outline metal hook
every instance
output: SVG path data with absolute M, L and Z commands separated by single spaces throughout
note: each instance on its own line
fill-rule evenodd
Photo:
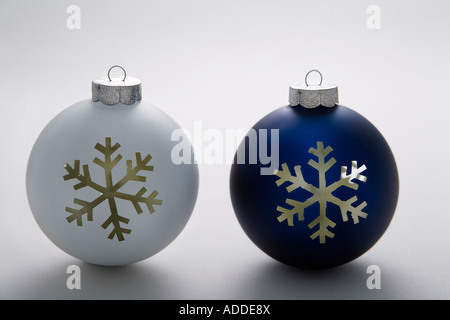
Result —
M 110 76 L 110 73 L 113 68 L 117 67 L 123 70 L 124 74 L 124 76 L 122 80 L 123 81 L 125 81 L 127 74 L 126 76 L 126 72 L 124 68 L 118 65 L 115 65 L 111 67 L 108 72 L 108 77 L 109 81 L 113 81 L 112 80 Z
M 310 73 L 313 72 L 317 72 L 320 76 L 320 80 L 319 87 L 322 83 L 323 78 L 321 73 L 319 73 L 321 72 L 315 69 L 312 69 L 314 70 L 310 70 L 306 75 L 305 78 L 305 82 L 306 86 L 310 86 L 309 85 L 307 81 L 307 79 Z

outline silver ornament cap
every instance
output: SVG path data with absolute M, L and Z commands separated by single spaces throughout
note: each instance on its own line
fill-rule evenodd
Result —
M 94 102 L 99 101 L 107 105 L 113 105 L 119 103 L 119 102 L 124 104 L 129 105 L 141 100 L 142 96 L 141 81 L 135 78 L 127 76 L 125 69 L 117 65 L 115 65 L 110 68 L 106 77 L 100 78 L 92 81 L 92 99 Z M 121 68 L 125 76 L 119 78 L 115 77 L 111 79 L 110 73 L 113 68 Z
M 306 74 L 304 83 L 296 83 L 290 86 L 289 91 L 289 104 L 294 107 L 297 106 L 301 106 L 310 109 L 322 106 L 330 108 L 335 106 L 339 102 L 338 97 L 338 86 L 331 84 L 323 84 L 322 82 L 323 78 L 321 73 L 316 69 L 310 71 Z M 320 76 L 320 84 L 308 84 L 308 76 L 313 72 L 317 72 Z

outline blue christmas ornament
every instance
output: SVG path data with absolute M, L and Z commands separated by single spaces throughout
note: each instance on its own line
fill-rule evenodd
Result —
M 264 252 L 278 261 L 301 268 L 323 268 L 337 266 L 353 260 L 368 251 L 381 237 L 388 227 L 394 214 L 399 194 L 399 179 L 394 157 L 389 146 L 377 128 L 357 112 L 338 104 L 337 86 L 330 85 L 309 85 L 306 76 L 304 85 L 296 84 L 290 87 L 289 105 L 274 111 L 255 124 L 238 148 L 231 170 L 230 181 L 231 198 L 238 221 L 250 239 Z M 267 156 L 262 161 L 261 152 L 268 146 L 272 146 L 270 157 L 272 166 L 276 164 L 275 170 L 268 168 Z

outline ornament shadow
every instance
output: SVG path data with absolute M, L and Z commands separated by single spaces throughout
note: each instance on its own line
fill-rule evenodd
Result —
M 407 298 L 408 292 L 401 289 L 407 287 L 406 284 L 399 283 L 395 275 L 384 272 L 382 267 L 381 284 L 381 289 L 368 289 L 367 284 L 367 279 L 371 276 L 367 272 L 367 268 L 370 264 L 363 261 L 356 260 L 344 265 L 328 269 L 314 270 L 308 270 L 295 268 L 275 261 L 269 261 L 253 269 L 243 281 L 239 289 L 238 299 L 252 299 L 263 300 L 267 299 L 278 300 L 301 300 L 324 299 L 355 300 L 386 299 L 403 299 Z
M 34 273 L 34 280 L 27 281 L 29 286 L 25 293 L 21 294 L 20 299 L 47 300 L 48 299 L 70 300 L 83 299 L 106 299 L 110 300 L 117 299 L 169 299 L 174 289 L 163 280 L 168 278 L 162 269 L 148 263 L 136 263 L 131 265 L 116 267 L 104 267 L 95 265 L 72 259 L 62 263 L 56 264 L 51 266 L 43 272 Z M 80 281 L 81 285 L 81 289 L 68 289 L 66 284 L 68 278 L 72 275 L 66 273 L 67 267 L 71 265 L 78 265 L 81 271 Z

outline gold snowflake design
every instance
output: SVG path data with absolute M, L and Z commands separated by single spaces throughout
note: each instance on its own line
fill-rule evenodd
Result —
M 147 196 L 143 195 L 148 191 L 144 186 L 134 195 L 121 192 L 118 190 L 130 181 L 146 182 L 146 177 L 138 174 L 141 171 L 153 171 L 154 167 L 148 164 L 152 157 L 148 154 L 143 160 L 139 152 L 135 153 L 136 163 L 134 167 L 131 159 L 126 161 L 126 173 L 118 182 L 113 183 L 112 173 L 113 169 L 122 159 L 122 155 L 119 154 L 112 159 L 114 153 L 120 148 L 120 144 L 116 143 L 112 146 L 110 137 L 105 137 L 105 145 L 97 143 L 94 148 L 104 155 L 104 161 L 96 157 L 93 162 L 104 170 L 106 186 L 102 186 L 91 179 L 89 167 L 87 164 L 82 166 L 82 172 L 80 172 L 80 160 L 75 160 L 73 167 L 67 164 L 64 167 L 68 174 L 63 177 L 65 181 L 75 179 L 80 181 L 72 187 L 76 190 L 86 187 L 99 191 L 100 195 L 92 201 L 87 201 L 76 198 L 73 199 L 74 204 L 81 206 L 77 209 L 69 207 L 65 207 L 65 211 L 72 214 L 66 218 L 69 223 L 76 221 L 78 226 L 83 226 L 83 216 L 86 215 L 87 221 L 93 221 L 93 216 L 94 208 L 107 199 L 110 210 L 110 215 L 103 223 L 101 227 L 106 230 L 112 224 L 112 230 L 108 237 L 110 239 L 117 237 L 118 241 L 125 241 L 124 234 L 131 234 L 131 229 L 123 228 L 123 224 L 127 224 L 131 220 L 123 216 L 119 215 L 116 204 L 116 199 L 121 199 L 131 201 L 138 215 L 143 212 L 140 204 L 145 204 L 150 214 L 155 212 L 154 205 L 161 205 L 163 200 L 155 199 L 159 192 L 155 190 Z
M 324 149 L 323 142 L 318 141 L 316 149 L 311 147 L 308 152 L 317 158 L 319 161 L 309 160 L 308 165 L 317 170 L 319 177 L 319 186 L 317 187 L 308 183 L 304 180 L 300 164 L 294 167 L 294 175 L 292 175 L 286 163 L 281 164 L 281 170 L 277 170 L 273 173 L 280 178 L 276 182 L 278 188 L 285 183 L 289 185 L 285 189 L 290 193 L 299 188 L 307 191 L 312 194 L 307 200 L 303 202 L 288 198 L 284 201 L 292 208 L 286 208 L 278 205 L 277 211 L 281 213 L 277 218 L 280 223 L 287 221 L 288 226 L 294 226 L 294 217 L 296 214 L 299 221 L 304 221 L 304 212 L 306 208 L 318 202 L 320 208 L 318 216 L 308 226 L 311 230 L 318 225 L 318 230 L 313 233 L 309 238 L 314 239 L 319 238 L 320 244 L 326 244 L 326 238 L 333 238 L 335 234 L 327 228 L 334 228 L 336 223 L 327 216 L 327 202 L 332 203 L 336 205 L 340 208 L 343 222 L 348 222 L 348 213 L 350 213 L 354 224 L 359 223 L 359 218 L 366 218 L 368 214 L 362 210 L 367 206 L 366 200 L 355 207 L 353 204 L 359 200 L 356 195 L 347 200 L 342 200 L 333 195 L 334 191 L 341 187 L 345 187 L 357 190 L 359 185 L 352 180 L 356 179 L 362 182 L 366 182 L 366 176 L 360 174 L 367 169 L 365 165 L 358 167 L 357 161 L 352 161 L 351 173 L 347 175 L 347 167 L 342 165 L 340 179 L 331 184 L 327 185 L 326 178 L 326 172 L 337 162 L 333 157 L 326 161 L 326 157 L 334 150 L 329 146 Z

